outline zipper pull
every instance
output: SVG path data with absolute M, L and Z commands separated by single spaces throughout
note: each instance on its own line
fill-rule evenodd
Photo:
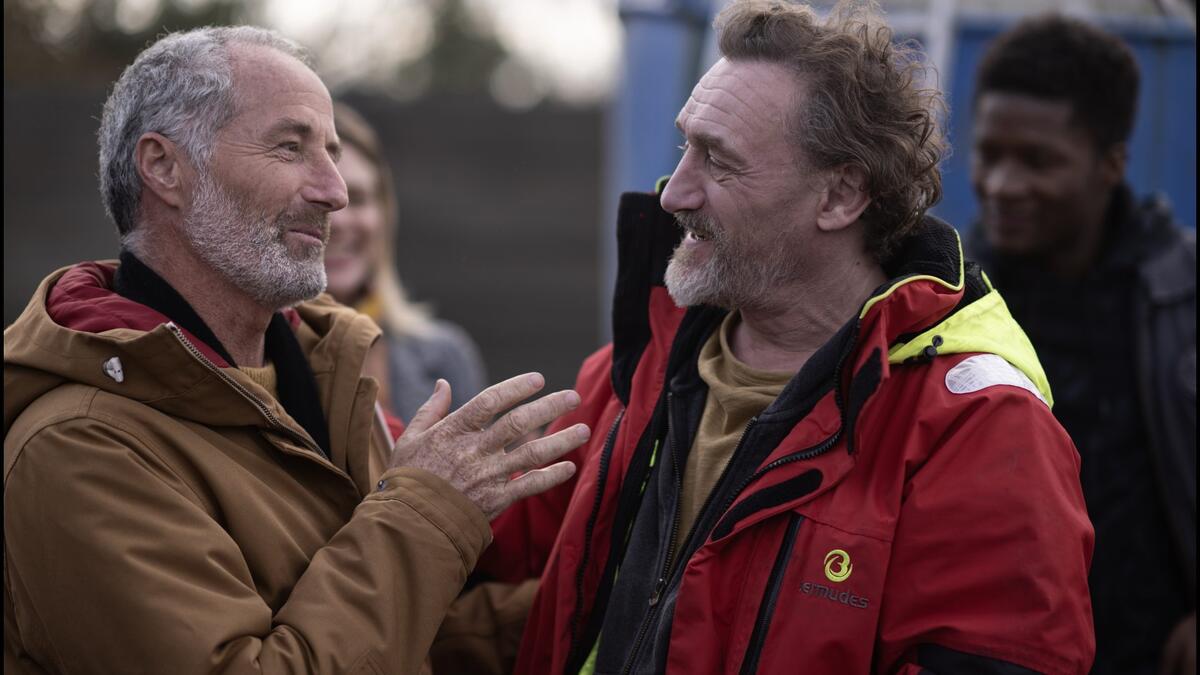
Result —
M 666 581 L 665 577 L 660 577 L 656 583 L 654 591 L 649 600 L 649 606 L 653 607 L 658 603 L 661 598 L 662 593 L 666 585 Z

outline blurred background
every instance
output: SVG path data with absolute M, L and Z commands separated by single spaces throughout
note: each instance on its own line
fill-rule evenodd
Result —
M 396 254 L 400 276 L 416 300 L 431 303 L 437 315 L 463 326 L 481 347 L 491 381 L 527 370 L 541 370 L 552 387 L 570 386 L 580 360 L 607 339 L 608 301 L 615 271 L 613 236 L 616 198 L 624 190 L 649 190 L 679 159 L 673 118 L 698 77 L 716 59 L 710 28 L 719 0 L 4 0 L 4 323 L 12 322 L 46 273 L 79 260 L 116 257 L 116 228 L 106 219 L 97 191 L 95 131 L 110 84 L 142 48 L 162 32 L 209 24 L 251 23 L 275 28 L 309 47 L 331 92 L 358 108 L 379 131 L 394 171 L 401 216 Z M 948 123 L 955 152 L 945 165 L 945 199 L 935 212 L 965 231 L 976 209 L 967 181 L 970 81 L 983 47 L 996 33 L 1026 14 L 1053 8 L 1096 20 L 1129 40 L 1142 67 L 1143 85 L 1128 174 L 1136 191 L 1164 190 L 1187 226 L 1195 228 L 1196 142 L 1195 0 L 896 0 L 883 2 L 898 37 L 923 43 L 951 106 Z

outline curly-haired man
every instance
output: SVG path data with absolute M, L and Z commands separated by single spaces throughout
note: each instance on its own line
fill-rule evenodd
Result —
M 722 57 L 700 80 L 675 121 L 684 140 L 678 167 L 659 193 L 625 195 L 619 214 L 620 267 L 613 311 L 614 341 L 584 363 L 577 383 L 584 403 L 562 423 L 588 422 L 598 432 L 581 451 L 581 469 L 572 489 L 549 492 L 502 516 L 482 569 L 499 578 L 543 574 L 516 663 L 520 673 L 749 673 L 1084 672 L 1092 661 L 1093 643 L 1086 579 L 1093 538 L 1078 480 L 1078 454 L 1050 411 L 1051 394 L 1032 348 L 976 265 L 964 262 L 954 228 L 924 213 L 940 196 L 939 94 L 920 87 L 922 61 L 915 49 L 895 45 L 872 7 L 839 5 L 825 18 L 798 4 L 745 0 L 731 4 L 716 20 Z
M 1080 449 L 1081 479 L 1089 514 L 1096 527 L 1096 551 L 1089 578 L 1098 644 L 1094 673 L 1171 673 L 1195 673 L 1196 483 L 1196 274 L 1194 233 L 1180 228 L 1163 199 L 1137 200 L 1123 178 L 1138 92 L 1139 72 L 1131 51 L 1118 37 L 1079 20 L 1050 15 L 1028 19 L 995 40 L 980 63 L 974 99 L 972 176 L 982 216 L 970 239 L 972 251 L 985 267 L 1039 352 L 1058 400 L 1054 413 Z

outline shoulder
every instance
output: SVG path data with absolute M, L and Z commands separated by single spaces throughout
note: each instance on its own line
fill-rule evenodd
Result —
M 476 344 L 461 326 L 444 320 L 436 320 L 432 322 L 429 335 L 425 337 L 427 341 L 439 344 L 446 348 L 462 352 L 469 352 L 473 353 L 478 351 Z
M 69 383 L 55 387 L 34 400 L 13 420 L 5 435 L 5 456 L 7 465 L 11 455 L 19 454 L 30 439 L 48 427 L 71 420 L 85 419 L 89 417 L 94 400 L 102 391 L 96 387 L 73 383 Z
M 1050 404 L 1029 375 L 998 354 L 985 352 L 970 352 L 947 355 L 915 364 L 893 364 L 891 374 L 883 387 L 885 397 L 898 399 L 904 409 L 917 415 L 926 410 L 941 413 L 955 413 L 981 407 L 979 405 L 1014 404 L 1050 411 Z
M 1196 231 L 1181 224 L 1174 215 L 1169 203 L 1161 193 L 1154 193 L 1145 198 L 1138 206 L 1133 217 L 1141 221 L 1141 231 L 1151 240 L 1142 263 L 1143 273 L 1152 284 L 1179 286 L 1181 276 L 1191 276 L 1193 290 L 1196 265 Z
M 389 335 L 388 338 L 393 350 L 429 358 L 450 355 L 465 355 L 473 358 L 478 352 L 478 348 L 466 332 L 458 325 L 440 320 L 434 320 L 425 332 L 403 335 Z
M 936 374 L 947 392 L 952 395 L 966 396 L 997 388 L 991 395 L 1012 395 L 1020 399 L 1026 398 L 1017 390 L 1026 392 L 1049 409 L 1049 403 L 1039 390 L 1034 382 L 1022 371 L 999 355 L 988 353 L 965 355 L 946 364 Z
M 86 490 L 100 489 L 115 494 L 151 489 L 148 484 L 164 485 L 196 505 L 206 508 L 207 502 L 197 494 L 197 483 L 185 478 L 188 449 L 204 448 L 203 433 L 182 420 L 138 401 L 86 385 L 71 383 L 54 388 L 32 403 L 15 419 L 6 436 L 4 444 L 6 506 L 27 502 L 35 505 L 45 498 L 41 485 L 53 480 L 57 499 Z
M 6 492 L 11 486 L 9 480 L 18 465 L 52 465 L 64 476 L 114 450 L 122 454 L 150 457 L 154 454 L 147 439 L 153 435 L 146 424 L 147 414 L 158 416 L 162 415 L 141 403 L 87 385 L 71 383 L 54 388 L 34 401 L 14 420 L 5 437 L 4 446 Z
M 67 383 L 52 389 L 28 405 L 14 420 L 5 437 L 5 453 L 7 457 L 11 449 L 17 451 L 27 445 L 32 438 L 51 428 L 58 428 L 68 434 L 81 434 L 105 428 L 132 438 L 148 438 L 154 435 L 154 427 L 178 426 L 178 420 L 144 403 L 85 384 Z
M 997 354 L 988 353 L 965 353 L 936 358 L 930 362 L 896 367 L 880 394 L 884 404 L 876 407 L 873 417 L 882 430 L 893 429 L 896 418 L 908 420 L 906 433 L 910 451 L 923 454 L 954 446 L 969 446 L 972 453 L 1000 445 L 1025 445 L 1030 451 L 1040 447 L 1057 447 L 1074 462 L 1073 444 L 1052 413 L 1051 405 L 1027 374 Z

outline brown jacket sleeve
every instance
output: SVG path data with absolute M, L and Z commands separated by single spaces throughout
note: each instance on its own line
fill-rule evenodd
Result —
M 29 655 L 55 669 L 74 673 L 157 672 L 190 673 L 413 673 L 419 670 L 444 615 L 492 534 L 479 509 L 439 479 L 418 470 L 396 469 L 384 475 L 387 486 L 364 499 L 350 519 L 313 557 L 282 606 L 275 612 L 261 599 L 239 548 L 185 483 L 131 434 L 95 420 L 73 419 L 44 428 L 29 440 L 4 480 L 5 580 L 15 608 L 13 622 Z
M 499 582 L 484 582 L 463 593 L 452 605 L 435 639 L 430 655 L 435 675 L 452 675 L 466 673 L 477 675 L 506 675 L 513 670 L 524 626 L 538 588 L 538 579 L 529 579 L 518 584 Z

